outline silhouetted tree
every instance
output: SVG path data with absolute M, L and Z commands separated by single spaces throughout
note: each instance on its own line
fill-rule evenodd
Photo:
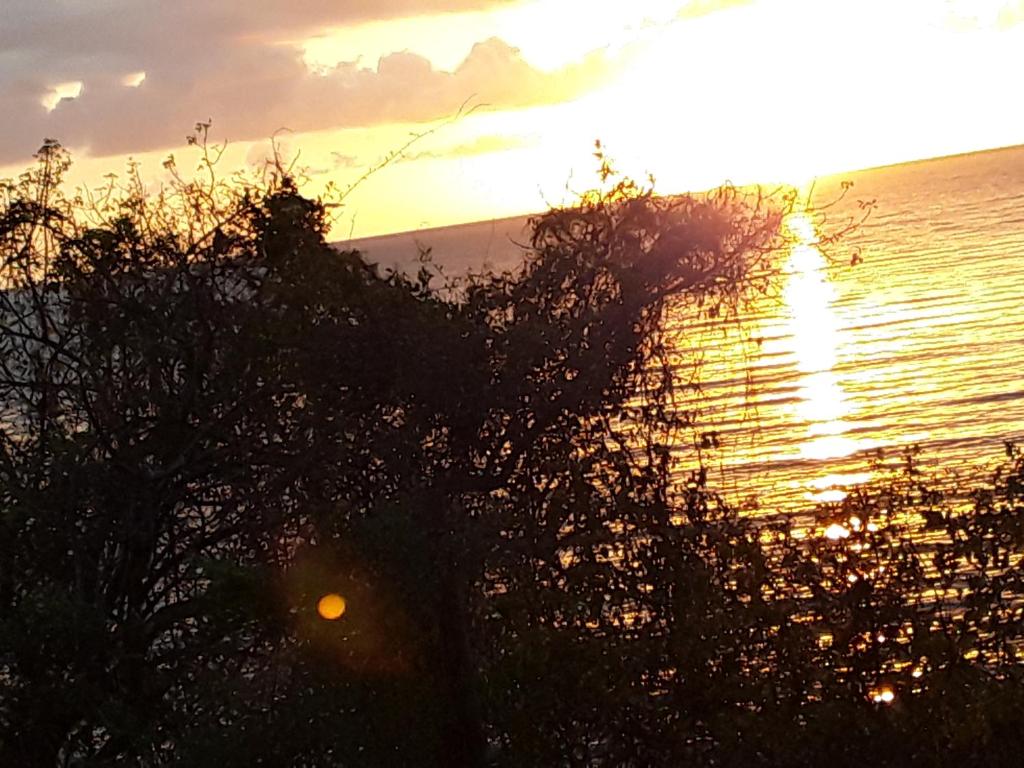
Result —
M 848 538 L 795 537 L 790 522 L 744 518 L 709 489 L 704 471 L 680 472 L 678 455 L 699 427 L 678 402 L 686 335 L 665 336 L 665 311 L 715 320 L 747 292 L 768 286 L 790 196 L 766 200 L 728 187 L 706 195 L 661 198 L 604 170 L 605 190 L 538 218 L 520 270 L 463 279 L 434 291 L 435 273 L 383 274 L 326 242 L 326 206 L 303 198 L 286 174 L 258 183 L 180 180 L 151 198 L 138 182 L 96 200 L 63 197 L 64 151 L 48 143 L 34 169 L 0 189 L 0 314 L 0 758 L 11 765 L 549 765 L 553 766 L 804 765 L 878 762 L 1008 764 L 1018 751 L 1022 462 L 1016 452 L 993 486 L 970 497 L 930 487 L 913 468 L 817 514 L 844 527 Z M 317 600 L 329 592 L 345 596 L 346 612 L 334 622 L 317 616 Z

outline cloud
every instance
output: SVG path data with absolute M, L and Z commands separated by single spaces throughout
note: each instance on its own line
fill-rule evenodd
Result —
M 1009 2 L 1001 8 L 997 16 L 997 26 L 1001 29 L 1008 29 L 1024 23 L 1024 0 L 1017 0 L 1017 2 Z
M 980 30 L 992 30 L 1005 31 L 1024 23 L 1024 0 L 990 0 L 981 4 L 976 0 L 947 0 L 941 18 L 941 25 L 948 29 L 958 32 L 972 32 Z
M 402 155 L 401 162 L 409 162 L 430 159 L 459 158 L 476 156 L 491 153 L 536 146 L 540 140 L 538 136 L 522 136 L 495 134 L 486 134 L 478 137 L 471 141 L 451 146 L 412 153 L 408 152 Z
M 334 169 L 349 169 L 362 167 L 362 164 L 357 156 L 333 151 L 330 153 L 332 164 Z
M 693 19 L 698 18 L 737 7 L 746 6 L 754 4 L 758 0 L 692 0 L 681 7 L 676 17 L 683 19 Z
M 296 151 L 291 140 L 285 137 L 276 136 L 268 140 L 254 143 L 249 149 L 245 158 L 246 165 L 258 168 L 262 168 L 268 165 L 281 164 L 290 164 L 296 155 Z
M 532 68 L 517 51 L 496 37 L 477 44 L 455 72 L 436 71 L 426 58 L 403 51 L 384 57 L 370 70 L 350 61 L 321 74 L 308 71 L 298 46 L 287 43 L 326 26 L 433 11 L 454 11 L 499 5 L 513 0 L 317 0 L 288 4 L 267 0 L 213 0 L 169 3 L 164 0 L 94 0 L 89 4 L 41 3 L 36 0 L 0 0 L 0 110 L 9 117 L 0 152 L 0 163 L 23 161 L 48 137 L 99 156 L 179 146 L 196 120 L 214 119 L 216 135 L 238 140 L 266 138 L 282 127 L 300 131 L 372 125 L 395 121 L 428 121 L 453 114 L 468 99 L 504 108 L 560 101 L 602 83 L 608 64 L 600 53 L 552 73 Z M 64 83 L 83 83 L 78 97 L 56 100 L 50 113 L 41 100 Z
M 417 15 L 476 10 L 513 4 L 517 0 L 303 0 L 287 3 L 276 0 L 156 0 L 89 0 L 85 2 L 41 2 L 37 0 L 4 0 L 0 12 L 0 50 L 34 50 L 62 54 L 72 51 L 85 56 L 114 53 L 144 52 L 155 42 L 161 49 L 170 46 L 268 36 L 274 39 L 334 26 Z

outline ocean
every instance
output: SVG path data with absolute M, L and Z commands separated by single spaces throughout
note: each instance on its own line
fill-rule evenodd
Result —
M 795 236 L 795 246 L 779 256 L 783 270 L 777 292 L 752 302 L 728 328 L 700 323 L 678 311 L 669 313 L 668 327 L 684 353 L 699 352 L 702 390 L 693 402 L 701 411 L 701 430 L 716 432 L 720 447 L 704 457 L 711 465 L 710 482 L 735 501 L 756 497 L 763 512 L 809 509 L 819 502 L 839 502 L 856 484 L 872 480 L 879 455 L 897 461 L 905 447 L 918 446 L 920 465 L 942 472 L 967 472 L 1000 459 L 1006 441 L 1024 441 L 1024 146 L 848 173 L 816 180 L 810 199 L 813 213 L 795 215 L 785 224 Z M 435 262 L 454 274 L 487 266 L 501 268 L 516 264 L 528 235 L 526 216 L 342 243 L 363 250 L 369 260 L 389 266 L 413 264 L 420 248 L 430 248 Z M 819 239 L 851 222 L 859 225 L 833 245 Z M 693 458 L 691 446 L 678 446 L 681 473 Z M 691 377 L 689 362 L 679 368 L 679 376 Z M 843 198 L 831 205 L 842 193 L 842 182 L 853 182 Z

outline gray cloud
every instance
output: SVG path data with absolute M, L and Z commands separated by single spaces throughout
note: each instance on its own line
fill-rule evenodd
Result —
M 452 114 L 467 100 L 511 107 L 561 100 L 596 85 L 607 66 L 599 54 L 557 72 L 541 72 L 531 67 L 515 50 L 496 38 L 479 43 L 455 72 L 437 71 L 425 58 L 406 52 L 383 57 L 374 70 L 345 62 L 322 76 L 308 72 L 296 47 L 280 43 L 329 26 L 434 11 L 455 11 L 497 5 L 511 0 L 311 0 L 293 3 L 265 0 L 208 0 L 202 2 L 155 0 L 93 0 L 89 4 L 46 2 L 39 0 L 1 0 L 0 5 L 0 111 L 9 116 L 0 152 L 0 163 L 26 159 L 48 137 L 102 155 L 178 146 L 194 122 L 213 118 L 217 134 L 235 140 L 266 138 L 283 126 L 296 131 L 372 125 L 390 121 L 425 121 Z M 81 97 L 64 101 L 48 114 L 39 101 L 56 83 L 82 81 Z M 146 79 L 137 89 L 124 86 L 125 75 L 144 70 Z
M 277 0 L 99 0 L 72 2 L 57 0 L 4 0 L 0 10 L 0 49 L 38 51 L 62 54 L 72 51 L 81 56 L 116 53 L 147 53 L 155 42 L 163 49 L 173 39 L 183 44 L 267 36 L 277 39 L 326 27 L 424 14 L 473 10 L 511 4 L 516 0 L 294 0 L 288 3 Z

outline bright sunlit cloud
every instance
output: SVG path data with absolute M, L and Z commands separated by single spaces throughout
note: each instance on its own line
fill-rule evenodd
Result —
M 683 3 L 679 0 L 635 0 L 629 3 L 594 3 L 590 0 L 560 0 L 556 2 L 532 0 L 528 2 L 510 3 L 495 10 L 409 17 L 397 20 L 379 21 L 325 31 L 300 42 L 305 63 L 314 70 L 325 71 L 343 62 L 359 61 L 362 66 L 373 67 L 382 58 L 396 51 L 409 51 L 423 56 L 439 69 L 453 72 L 479 41 L 496 36 L 518 49 L 532 66 L 551 71 L 583 58 L 597 49 L 618 50 L 650 27 L 663 25 L 674 19 Z
M 123 86 L 131 88 L 136 88 L 142 85 L 146 78 L 146 72 L 142 71 L 126 74 L 122 79 L 121 82 Z
M 1007 28 L 1024 21 L 1024 3 L 1020 0 L 945 0 L 946 12 L 945 22 L 949 27 L 957 30 L 966 31 L 982 28 Z
M 41 102 L 48 112 L 54 111 L 62 101 L 77 99 L 82 93 L 84 85 L 82 81 L 71 81 L 55 85 L 49 92 L 42 97 Z

